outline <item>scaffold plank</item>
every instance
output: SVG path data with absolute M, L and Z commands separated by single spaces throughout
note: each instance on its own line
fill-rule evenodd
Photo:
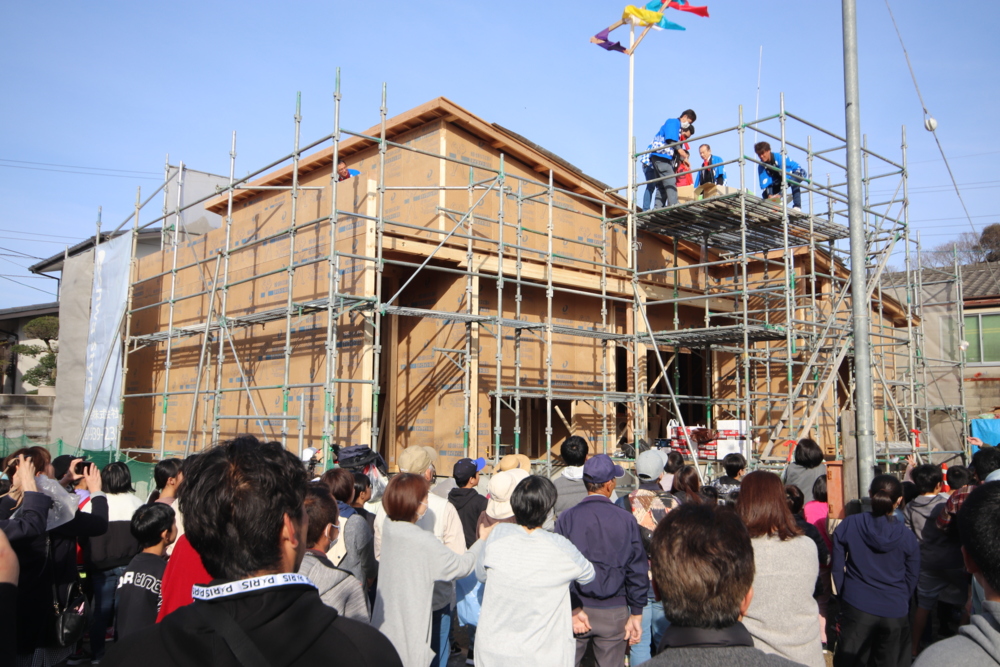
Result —
M 701 240 L 707 235 L 709 246 L 733 252 L 742 252 L 741 229 L 741 196 L 744 200 L 747 224 L 746 235 L 746 249 L 751 252 L 767 251 L 785 247 L 781 208 L 754 196 L 735 193 L 639 213 L 636 218 L 637 228 L 670 237 Z M 810 243 L 810 236 L 817 242 L 848 238 L 848 227 L 808 214 L 789 210 L 788 224 L 789 246 L 804 245 Z M 624 225 L 625 217 L 618 220 Z

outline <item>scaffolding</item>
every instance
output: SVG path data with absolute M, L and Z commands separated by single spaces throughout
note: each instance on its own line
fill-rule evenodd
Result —
M 393 465 L 397 448 L 427 440 L 451 458 L 525 452 L 551 472 L 554 446 L 568 434 L 586 433 L 597 450 L 627 459 L 669 435 L 671 421 L 686 440 L 690 424 L 711 428 L 722 419 L 745 420 L 752 428 L 743 452 L 761 466 L 785 461 L 786 441 L 812 435 L 836 458 L 849 457 L 847 420 L 853 383 L 846 215 L 845 139 L 785 110 L 783 95 L 778 114 L 746 122 L 740 109 L 736 125 L 688 140 L 735 143 L 738 187 L 652 211 L 635 207 L 642 182 L 608 188 L 508 129 L 486 124 L 445 100 L 389 120 L 383 85 L 379 125 L 363 133 L 342 128 L 338 70 L 332 132 L 304 146 L 300 141 L 301 100 L 296 101 L 292 152 L 238 180 L 236 176 L 236 134 L 232 136 L 228 185 L 191 203 L 165 201 L 162 215 L 140 225 L 141 197 L 137 197 L 131 233 L 159 224 L 165 229 L 163 252 L 132 263 L 125 332 L 119 449 L 131 456 L 182 457 L 238 432 L 258 432 L 298 451 L 315 445 L 329 464 L 332 447 L 367 443 Z M 934 423 L 958 419 L 962 435 L 968 430 L 961 403 L 929 402 L 927 388 L 961 374 L 962 363 L 923 353 L 926 294 L 907 220 L 905 130 L 898 161 L 864 148 L 867 295 L 871 308 L 879 452 L 885 462 L 904 454 L 930 455 Z M 748 131 L 776 142 L 774 152 L 805 155 L 804 211 L 791 210 L 786 195 L 769 202 L 749 193 L 750 177 L 760 162 L 746 147 Z M 184 232 L 181 213 L 196 206 L 224 213 L 222 230 L 193 237 Z M 902 279 L 885 289 L 888 261 L 901 247 L 907 259 Z M 962 306 L 958 267 L 951 287 L 935 297 Z M 498 138 L 494 143 L 468 142 L 479 122 Z M 337 171 L 342 157 L 365 170 L 344 181 Z M 184 186 L 184 163 L 164 179 Z M 871 184 L 891 183 L 891 197 L 876 196 Z M 685 448 L 697 463 L 699 450 L 688 438 Z M 448 418 L 455 433 L 440 434 Z M 632 151 L 633 168 L 645 152 Z M 435 417 L 418 417 L 431 405 Z

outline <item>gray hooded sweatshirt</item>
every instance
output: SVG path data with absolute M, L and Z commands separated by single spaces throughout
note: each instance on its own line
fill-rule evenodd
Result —
M 983 614 L 973 616 L 969 624 L 961 627 L 957 635 L 934 644 L 923 651 L 913 667 L 981 667 L 995 667 L 1000 664 L 1000 602 L 985 601 Z
M 909 502 L 903 510 L 905 525 L 913 531 L 920 543 L 921 569 L 932 570 L 963 569 L 964 565 L 962 557 L 960 544 L 951 539 L 935 525 L 937 517 L 944 509 L 948 498 L 936 494 L 932 496 L 920 495 Z
M 314 550 L 307 550 L 297 573 L 307 576 L 316 586 L 324 604 L 335 609 L 342 616 L 368 624 L 370 622 L 367 603 L 367 597 L 358 580 L 352 573 L 333 565 L 325 555 Z

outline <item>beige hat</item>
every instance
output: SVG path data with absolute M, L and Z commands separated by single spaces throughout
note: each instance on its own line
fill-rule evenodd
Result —
M 509 470 L 502 471 L 493 475 L 488 484 L 489 500 L 486 510 L 487 515 L 494 519 L 505 519 L 514 515 L 510 502 L 511 496 L 518 483 L 529 476 L 528 472 L 518 468 Z
M 516 469 L 520 469 L 529 473 L 531 472 L 531 461 L 526 455 L 518 453 L 519 454 L 510 454 L 501 458 L 498 465 L 500 471 L 506 471 Z
M 418 474 L 422 474 L 431 466 L 436 464 L 437 458 L 437 452 L 432 447 L 426 446 L 412 446 L 404 449 L 398 458 L 397 462 L 400 472 Z

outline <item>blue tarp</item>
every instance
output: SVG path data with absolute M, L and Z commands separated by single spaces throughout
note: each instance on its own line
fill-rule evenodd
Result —
M 986 444 L 995 446 L 1000 445 L 1000 419 L 971 419 L 972 428 L 971 429 L 973 437 L 979 438 Z M 979 448 L 973 447 L 974 451 Z

